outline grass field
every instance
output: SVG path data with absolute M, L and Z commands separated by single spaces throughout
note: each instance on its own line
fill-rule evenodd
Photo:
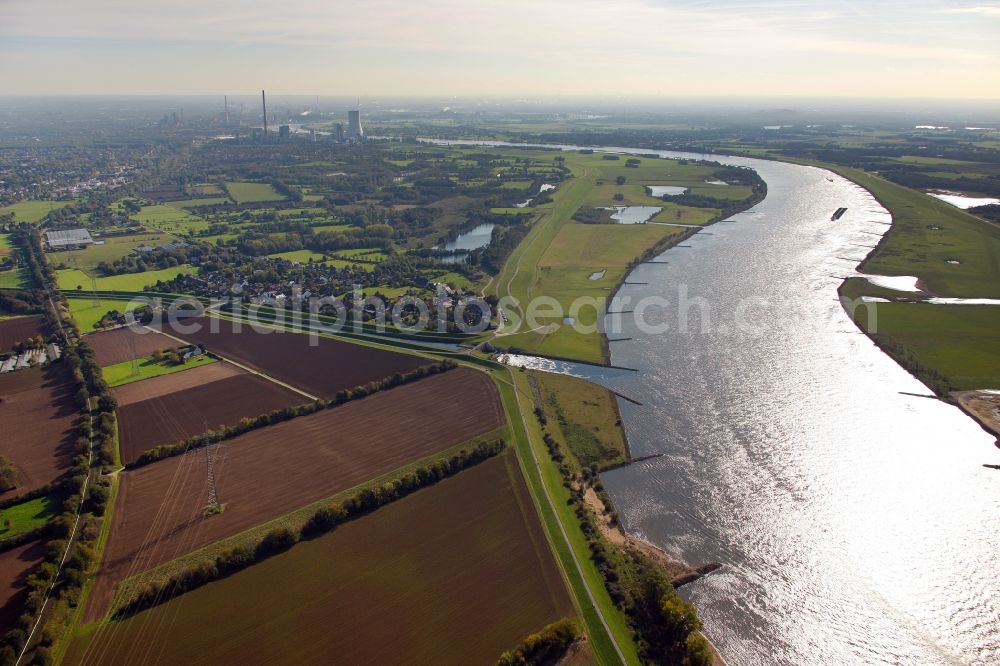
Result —
M 338 662 L 355 664 L 416 663 L 453 664 L 489 664 L 528 634 L 558 618 L 575 614 L 531 506 L 531 500 L 513 457 L 508 452 L 342 526 L 327 535 L 298 544 L 288 552 L 78 640 L 67 660 L 75 663 L 131 663 L 179 663 L 202 660 L 206 663 L 320 663 L 335 655 Z M 211 633 L 197 630 L 211 622 Z
M 716 168 L 670 160 L 641 158 L 638 168 L 625 167 L 627 155 L 618 160 L 607 160 L 600 154 L 561 153 L 574 177 L 553 192 L 554 207 L 542 209 L 531 231 L 515 250 L 490 288 L 499 297 L 514 296 L 522 305 L 519 311 L 507 314 L 523 320 L 524 304 L 541 295 L 555 298 L 563 308 L 562 315 L 536 317 L 536 322 L 523 322 L 515 335 L 498 335 L 496 345 L 529 352 L 599 363 L 607 361 L 600 334 L 574 331 L 562 319 L 567 316 L 586 326 L 593 326 L 598 318 L 595 308 L 589 305 L 576 312 L 568 310 L 574 300 L 583 297 L 603 302 L 624 277 L 632 261 L 654 247 L 665 247 L 682 238 L 687 232 L 683 228 L 658 225 L 591 225 L 574 222 L 571 217 L 580 207 L 600 207 L 612 205 L 661 205 L 668 209 L 660 214 L 685 223 L 704 223 L 720 211 L 712 209 L 681 208 L 649 196 L 645 187 L 652 183 L 692 187 L 702 186 Z M 708 186 L 719 196 L 732 186 Z M 606 271 L 600 279 L 590 280 L 590 274 Z M 615 192 L 623 195 L 623 201 L 613 200 Z M 627 179 L 622 186 L 615 181 L 620 177 Z M 532 153 L 537 160 L 542 154 Z
M 822 166 L 853 180 L 873 193 L 893 214 L 893 225 L 869 259 L 860 266 L 866 272 L 891 275 L 918 275 L 931 291 L 942 296 L 965 297 L 1000 297 L 1000 227 L 925 194 L 890 182 L 861 170 L 824 164 Z M 947 260 L 959 260 L 960 264 L 948 264 Z
M 91 298 L 68 298 L 69 311 L 81 333 L 86 334 L 95 330 L 95 325 L 107 314 L 113 310 L 120 312 L 131 311 L 141 303 L 130 301 L 104 301 L 96 304 Z
M 42 526 L 53 516 L 59 512 L 61 504 L 60 498 L 54 495 L 46 495 L 0 510 L 0 540 L 24 533 Z
M 159 204 L 157 205 L 143 206 L 139 212 L 130 216 L 130 218 L 150 227 L 176 234 L 182 234 L 195 231 L 200 231 L 209 227 L 208 222 L 173 205 Z
M 13 212 L 15 215 L 15 221 L 34 223 L 38 222 L 46 216 L 50 211 L 67 206 L 73 202 L 69 201 L 61 201 L 34 200 L 30 201 L 25 201 L 14 204 L 8 206 L 0 207 L 0 216 Z
M 378 262 L 383 261 L 389 257 L 378 248 L 357 248 L 355 249 L 340 250 L 335 253 L 337 257 L 348 259 L 355 259 L 359 261 Z
M 231 198 L 238 203 L 277 201 L 281 201 L 286 198 L 277 192 L 270 184 L 264 183 L 242 182 L 226 182 L 225 186 Z
M 1000 389 L 1000 356 L 997 352 L 998 331 L 1000 331 L 1000 306 L 945 305 L 910 303 L 877 303 L 877 337 L 891 355 L 901 360 L 907 368 L 914 361 L 943 375 L 947 383 L 953 390 Z M 922 372 L 918 369 L 914 373 L 922 378 Z M 866 319 L 862 324 L 869 326 Z
M 165 233 L 142 233 L 122 236 L 111 236 L 102 238 L 104 245 L 91 245 L 81 250 L 51 252 L 47 253 L 49 261 L 55 265 L 64 264 L 68 267 L 78 269 L 91 275 L 96 275 L 96 267 L 102 262 L 110 263 L 131 254 L 135 247 L 144 245 L 153 246 L 174 240 L 172 236 Z
M 595 464 L 602 468 L 627 461 L 626 444 L 620 422 L 615 396 L 603 387 L 571 376 L 548 373 L 532 372 L 532 376 L 539 387 L 547 417 L 553 423 L 557 425 L 563 440 L 584 466 Z
M 271 258 L 279 258 L 298 263 L 305 264 L 311 262 L 323 262 L 323 254 L 313 252 L 308 250 L 296 250 L 266 255 Z
M 0 288 L 13 289 L 19 289 L 28 288 L 32 285 L 27 271 L 23 269 L 10 270 L 0 271 Z
M 192 274 L 196 271 L 190 266 L 182 265 L 176 267 L 140 273 L 133 273 L 96 278 L 96 289 L 106 291 L 140 292 L 155 285 L 158 280 L 170 280 L 182 274 Z M 92 286 L 92 280 L 90 276 L 78 269 L 66 269 L 56 271 L 58 287 L 62 290 L 90 290 Z
M 202 206 L 209 206 L 232 203 L 230 199 L 224 196 L 218 196 L 214 197 L 208 197 L 191 199 L 174 201 L 170 201 L 168 205 L 173 207 L 182 208 L 190 208 Z
M 142 380 L 201 367 L 218 361 L 206 355 L 202 355 L 194 358 L 182 364 L 172 364 L 164 362 L 157 363 L 150 358 L 139 359 L 137 370 L 133 365 L 131 361 L 127 361 L 102 368 L 102 374 L 109 387 L 114 387 Z
M 325 225 L 313 226 L 312 231 L 316 233 L 341 231 L 352 228 L 352 225 L 342 224 L 331 224 L 329 225 Z
M 14 246 L 13 246 L 10 234 L 4 233 L 0 233 L 0 256 L 4 256 L 10 254 Z

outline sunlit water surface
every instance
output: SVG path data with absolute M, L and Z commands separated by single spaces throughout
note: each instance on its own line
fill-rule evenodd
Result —
M 625 316 L 619 336 L 633 339 L 611 343 L 613 364 L 641 371 L 599 370 L 593 377 L 644 404 L 620 401 L 633 456 L 663 455 L 604 475 L 605 482 L 628 528 L 690 562 L 721 561 L 724 568 L 683 589 L 699 610 L 707 634 L 731 664 L 994 664 L 1000 662 L 1000 472 L 981 465 L 1000 462 L 992 437 L 954 407 L 924 396 L 931 393 L 857 331 L 836 299 L 836 287 L 885 230 L 889 215 L 864 189 L 822 170 L 772 162 L 711 156 L 722 161 L 753 166 L 768 183 L 769 195 L 760 205 L 663 254 L 668 263 L 639 265 L 624 288 L 618 298 L 658 295 L 671 301 L 663 316 L 649 319 L 673 325 L 668 333 L 643 333 Z M 687 299 L 705 298 L 711 322 L 703 329 L 698 307 L 689 308 L 688 330 L 679 333 L 676 303 L 685 284 Z M 835 223 L 829 217 L 840 206 L 849 210 Z

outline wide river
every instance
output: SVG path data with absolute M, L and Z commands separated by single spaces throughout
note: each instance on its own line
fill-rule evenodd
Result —
M 656 259 L 667 263 L 640 265 L 619 295 L 632 301 L 609 309 L 631 309 L 641 297 L 658 296 L 671 302 L 650 324 L 669 323 L 667 332 L 643 332 L 625 314 L 623 330 L 608 337 L 633 339 L 611 343 L 613 363 L 639 372 L 595 372 L 591 376 L 644 404 L 620 403 L 633 456 L 663 455 L 604 475 L 604 480 L 627 528 L 689 562 L 720 561 L 724 568 L 683 589 L 698 609 L 708 635 L 731 665 L 782 664 L 994 664 L 1000 662 L 1000 472 L 981 465 L 1000 462 L 992 437 L 958 409 L 926 396 L 931 392 L 860 334 L 837 300 L 836 288 L 886 230 L 890 215 L 866 190 L 828 171 L 778 162 L 644 150 L 629 151 L 753 166 L 769 185 L 767 198 L 751 210 L 715 225 Z M 681 295 L 686 301 L 687 327 L 679 331 Z M 838 206 L 849 209 L 837 222 L 829 218 Z

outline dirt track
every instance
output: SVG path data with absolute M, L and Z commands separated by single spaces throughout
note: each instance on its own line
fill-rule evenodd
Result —
M 506 421 L 493 383 L 482 373 L 468 369 L 458 369 L 288 422 L 254 431 L 227 443 L 223 460 L 215 466 L 220 499 L 226 507 L 224 513 L 204 519 L 201 512 L 207 500 L 206 451 L 196 451 L 124 473 L 105 557 L 86 612 L 87 622 L 106 615 L 116 582 L 253 526 L 499 427 Z
M 310 335 L 263 329 L 258 332 L 245 323 L 237 332 L 232 322 L 209 318 L 184 320 L 181 326 L 199 329 L 190 333 L 165 329 L 171 335 L 203 345 L 209 350 L 231 358 L 249 367 L 313 395 L 329 399 L 339 391 L 385 378 L 397 372 L 403 373 L 434 362 L 429 359 L 321 337 L 313 338 L 317 344 L 310 345 Z
M 47 367 L 21 370 L 0 376 L 0 454 L 11 460 L 18 470 L 18 486 L 12 490 L 0 494 L 0 498 L 12 497 L 45 486 L 67 470 L 71 461 L 76 434 L 75 424 L 80 415 L 74 401 L 72 384 L 67 379 L 65 366 L 56 364 Z
M 139 392 L 135 389 L 126 393 L 126 404 L 119 403 L 120 442 L 122 461 L 126 463 L 134 461 L 143 452 L 157 445 L 173 443 L 218 427 L 237 424 L 242 418 L 249 418 L 283 407 L 308 402 L 301 395 L 261 377 L 238 371 L 228 376 L 191 385 L 192 378 L 184 376 L 220 366 L 234 368 L 227 363 L 215 363 L 201 368 L 134 383 L 120 388 L 127 389 L 151 382 L 159 382 L 151 391 L 159 394 L 144 400 L 133 400 Z M 166 391 L 173 380 L 181 387 L 173 392 Z
M 132 359 L 132 351 L 129 344 L 129 339 L 134 340 L 136 358 L 142 358 L 149 355 L 157 349 L 177 348 L 180 344 L 166 336 L 144 329 L 137 333 L 126 327 L 84 336 L 83 341 L 93 348 L 99 365 L 104 366 L 116 364 Z

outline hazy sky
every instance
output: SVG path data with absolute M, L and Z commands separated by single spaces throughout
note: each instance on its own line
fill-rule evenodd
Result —
M 247 93 L 264 88 L 276 94 L 564 94 L 880 96 L 934 98 L 1000 98 L 1000 2 L 918 1 L 672 0 L 297 0 L 286 2 L 239 0 L 0 0 L 0 93 Z

